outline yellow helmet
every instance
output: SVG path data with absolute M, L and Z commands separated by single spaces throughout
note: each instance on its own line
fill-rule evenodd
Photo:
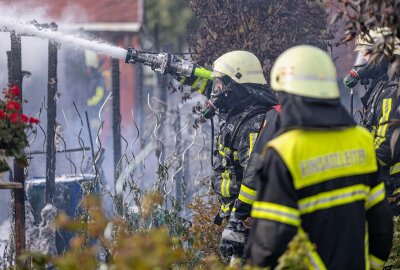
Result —
M 247 51 L 232 51 L 225 54 L 216 59 L 213 64 L 213 71 L 212 76 L 215 78 L 221 77 L 225 75 L 229 76 L 231 79 L 240 84 L 247 83 L 265 84 L 267 83 L 264 76 L 261 64 L 257 57 L 253 54 Z
M 333 62 L 328 54 L 320 49 L 309 45 L 299 45 L 291 48 L 282 53 L 275 62 L 272 68 L 270 76 L 272 89 L 300 96 L 323 99 L 334 99 L 339 98 L 339 93 L 336 75 L 336 69 Z
M 385 27 L 378 27 L 380 28 L 370 29 L 367 34 L 358 34 L 355 40 L 355 51 L 358 51 L 373 50 L 374 46 L 374 44 L 380 40 L 381 38 L 382 40 L 387 36 L 388 36 L 392 35 L 392 31 L 389 28 Z M 392 54 L 396 54 L 400 55 L 400 41 L 396 36 L 394 44 L 395 47 Z

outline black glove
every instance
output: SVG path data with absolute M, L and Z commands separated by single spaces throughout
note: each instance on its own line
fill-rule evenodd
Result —
M 222 256 L 227 257 L 234 257 L 241 258 L 243 254 L 243 251 L 246 239 L 246 229 L 242 221 L 240 220 L 230 218 L 227 225 L 222 233 L 221 241 L 220 245 L 220 249 Z

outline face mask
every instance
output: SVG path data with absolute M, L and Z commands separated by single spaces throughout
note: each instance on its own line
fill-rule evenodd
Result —
M 219 113 L 223 114 L 227 113 L 232 106 L 232 99 L 234 98 L 232 92 L 232 85 L 233 83 L 229 77 L 225 76 L 222 76 L 224 77 L 214 79 L 211 95 L 211 97 L 209 100 L 214 106 L 218 111 Z
M 224 100 L 225 100 L 228 94 L 228 90 L 226 86 L 225 85 L 224 81 L 219 78 L 215 78 L 213 82 L 212 88 L 211 91 L 211 96 L 203 105 L 199 111 L 200 117 L 197 121 L 197 124 L 201 124 L 207 122 L 205 121 L 215 116 L 215 115 L 218 110 L 221 114 L 225 112 L 224 108 L 226 107 L 225 104 Z
M 225 79 L 221 78 L 215 78 L 213 81 L 212 89 L 211 94 L 211 98 L 216 98 L 224 94 L 228 91 L 229 91 L 227 84 L 229 84 L 229 83 L 225 77 Z
M 230 106 L 229 107 L 230 104 L 228 96 L 224 94 L 224 95 L 215 96 L 206 101 L 201 108 L 199 112 L 204 121 L 211 118 L 215 115 L 217 111 L 222 114 L 226 114 L 229 110 Z
M 205 123 L 206 121 L 214 116 L 215 116 L 217 111 L 221 114 L 227 114 L 229 110 L 229 106 L 228 97 L 224 95 L 220 95 L 216 97 L 211 98 L 205 102 L 199 111 L 200 116 L 199 118 L 195 120 L 195 125 L 193 126 L 197 127 L 201 124 Z
M 367 62 L 367 60 L 369 53 L 370 52 L 358 52 L 356 59 L 354 63 L 353 68 L 345 77 L 343 80 L 343 84 L 348 88 L 352 88 L 356 86 L 358 82 L 363 76 L 367 67 L 368 60 Z
M 373 80 L 377 78 L 383 74 L 387 69 L 388 63 L 386 59 L 382 59 L 380 62 L 371 64 L 368 62 L 370 54 L 370 52 L 364 52 L 358 54 L 352 70 L 347 74 L 343 80 L 343 83 L 346 87 L 351 88 L 355 87 L 360 80 L 361 85 L 367 85 Z
M 216 114 L 217 110 L 220 114 L 227 114 L 232 107 L 234 103 L 237 98 L 230 88 L 232 83 L 228 78 L 215 78 L 212 86 L 212 90 L 210 99 L 205 102 L 199 111 L 200 117 L 199 123 L 204 123 L 208 119 L 212 118 Z

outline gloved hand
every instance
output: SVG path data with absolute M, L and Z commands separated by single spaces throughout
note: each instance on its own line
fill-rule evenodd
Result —
M 246 229 L 242 221 L 240 220 L 230 218 L 227 225 L 223 231 L 220 244 L 220 249 L 222 256 L 227 257 L 232 257 L 241 258 L 243 254 L 244 245 L 246 240 Z

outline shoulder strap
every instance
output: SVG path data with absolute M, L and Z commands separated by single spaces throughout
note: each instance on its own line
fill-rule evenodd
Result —
M 263 113 L 265 114 L 266 113 L 271 109 L 271 107 L 269 108 L 257 108 L 246 113 L 244 116 L 236 126 L 232 134 L 231 140 L 229 146 L 230 149 L 233 149 L 233 145 L 239 129 L 244 122 L 249 119 L 256 115 Z

